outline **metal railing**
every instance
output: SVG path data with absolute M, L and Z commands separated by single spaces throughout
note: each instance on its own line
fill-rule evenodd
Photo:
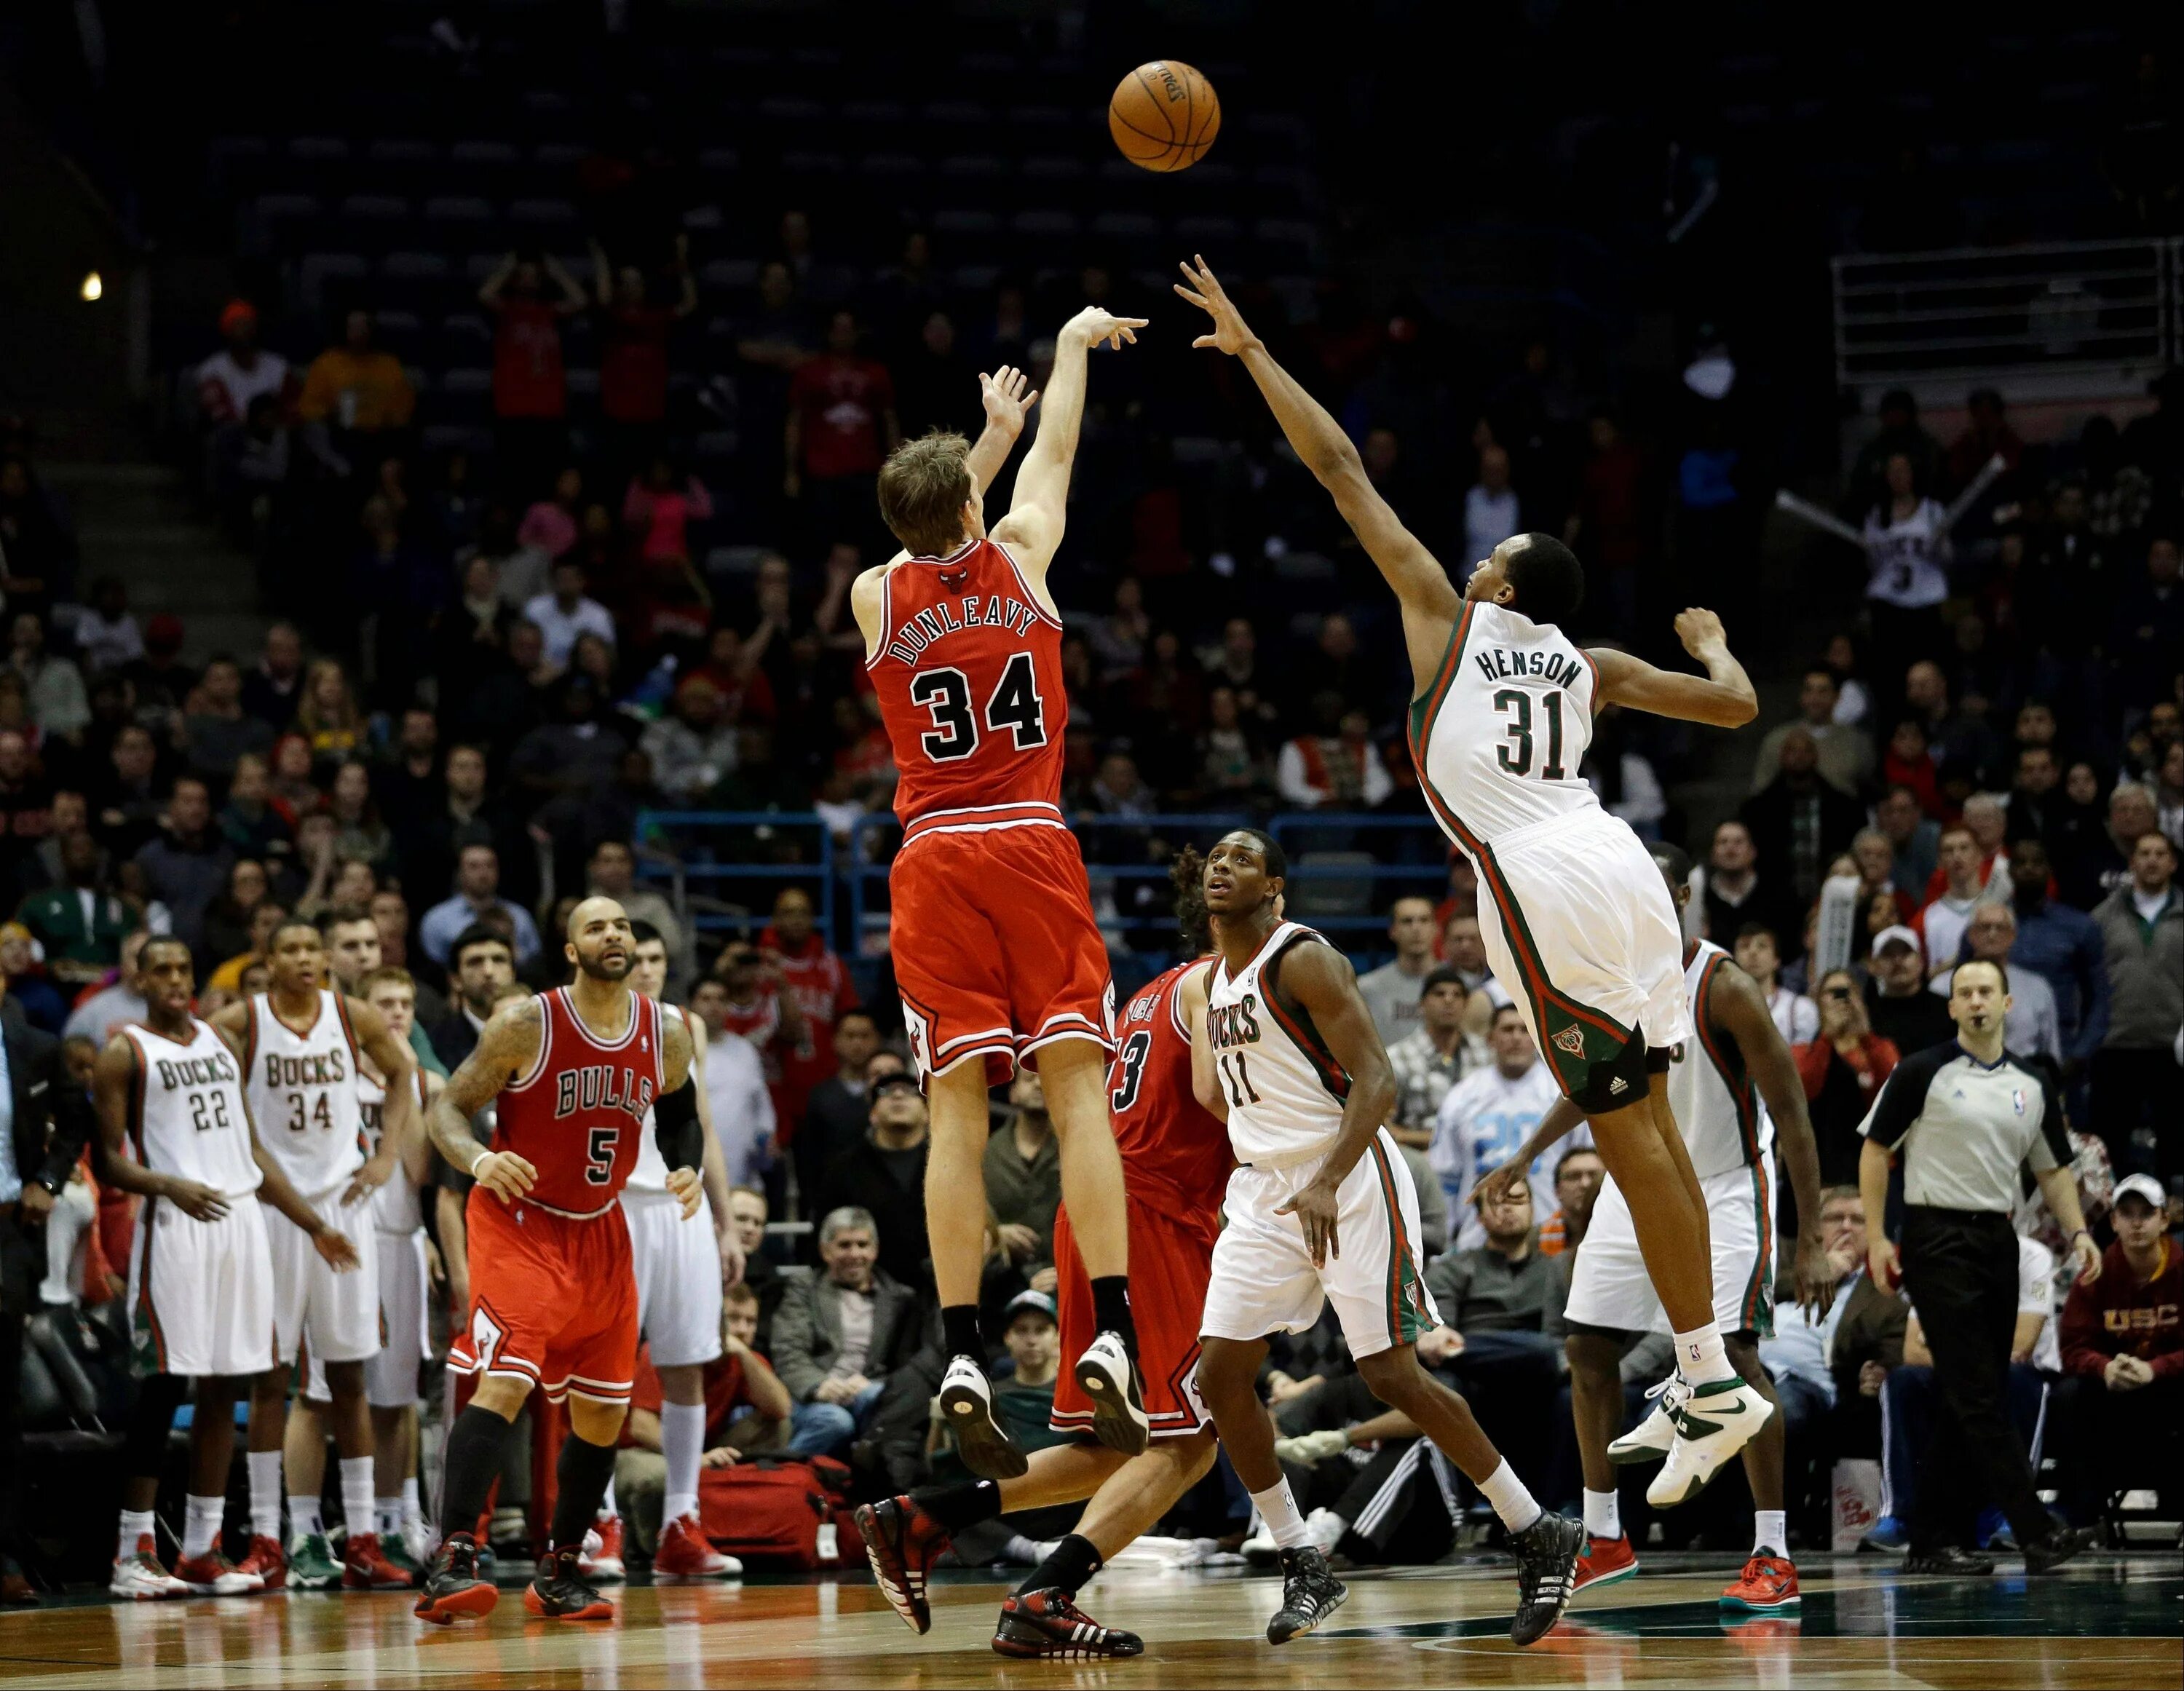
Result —
M 1914 386 L 1919 382 L 2046 374 L 2151 372 L 2170 365 L 2184 341 L 2184 295 L 2180 295 L 2180 240 L 2164 237 L 1839 256 L 1831 260 L 1836 376 L 1844 387 Z

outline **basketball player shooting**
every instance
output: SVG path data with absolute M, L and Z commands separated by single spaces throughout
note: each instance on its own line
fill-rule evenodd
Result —
M 931 1096 L 931 1153 L 925 1188 L 928 1234 L 950 1360 L 939 1397 L 966 1466 L 989 1479 L 1021 1477 L 1028 1461 L 994 1417 L 978 1310 L 987 1227 L 982 1161 L 988 1136 L 988 1092 L 1022 1063 L 1038 1068 L 1060 1146 L 1062 1189 L 1091 1284 L 1097 1332 L 1073 1364 L 1095 1411 L 1090 1430 L 1100 1443 L 1134 1456 L 1149 1439 L 1127 1288 L 1128 1253 L 1123 1180 L 1107 1105 L 1105 1071 L 1112 1044 L 1112 984 L 1080 854 L 1059 807 L 1067 703 L 1061 663 L 1061 621 L 1045 578 L 1061 537 L 1092 347 L 1133 342 L 1145 321 L 1088 308 L 1061 327 L 1038 435 L 1019 470 L 1010 512 L 988 532 L 983 498 L 1038 397 L 1012 369 L 981 380 L 988 423 L 977 445 L 938 432 L 900 447 L 882 468 L 878 489 L 883 515 L 905 551 L 855 581 L 851 600 L 899 776 L 894 801 L 904 837 L 890 870 L 891 948 L 912 1053 Z
M 1685 609 L 1676 631 L 1707 677 L 1663 671 L 1618 650 L 1581 651 L 1557 626 L 1582 603 L 1582 568 L 1567 547 L 1545 534 L 1517 535 L 1479 563 L 1462 592 L 1370 482 L 1357 450 L 1333 417 L 1271 358 L 1201 259 L 1184 265 L 1177 293 L 1212 318 L 1212 330 L 1193 342 L 1241 359 L 1268 401 L 1293 451 L 1323 486 L 1397 596 L 1415 682 L 1409 734 L 1422 788 L 1444 830 L 1473 862 L 1480 881 L 1482 935 L 1494 975 L 1508 985 L 1563 1092 L 1585 1112 L 1607 1168 L 1630 1201 L 1646 1270 L 1673 1327 L 1679 1373 L 1663 1403 L 1677 1435 L 1646 1494 L 1657 1508 L 1685 1501 L 1756 1434 L 1774 1408 L 1734 1371 L 1714 1316 L 1707 1204 L 1666 1094 L 1672 1050 L 1693 1036 L 1675 913 L 1649 854 L 1627 825 L 1607 813 L 1579 772 L 1596 712 L 1607 704 L 1730 728 L 1752 720 L 1758 702 L 1712 611 Z
M 504 1458 L 510 1427 L 534 1387 L 568 1405 L 571 1434 L 561 1445 L 549 1550 L 524 1598 L 532 1616 L 560 1620 L 610 1619 L 614 1610 L 579 1571 L 582 1544 L 607 1488 L 632 1384 L 638 1334 L 638 1297 L 630 1238 L 619 1195 L 636 1161 L 643 1121 L 652 1111 L 668 1190 L 688 1219 L 700 1201 L 703 1143 L 687 1027 L 626 984 L 637 954 L 630 919 L 616 900 L 592 897 L 570 913 L 565 951 L 577 971 L 573 985 L 500 1007 L 428 1113 L 428 1127 L 440 1152 L 476 1182 L 465 1207 L 471 1299 L 468 1324 L 450 1346 L 449 1368 L 481 1376 L 471 1401 L 447 1434 L 442 1512 L 443 1544 L 415 1612 L 436 1624 L 490 1612 L 499 1594 L 478 1572 L 474 1529 Z M 482 1148 L 470 1132 L 470 1117 L 499 1099 L 497 1146 Z

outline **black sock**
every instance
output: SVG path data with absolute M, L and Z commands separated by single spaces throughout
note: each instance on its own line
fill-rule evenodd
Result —
M 1113 1331 L 1120 1336 L 1134 1361 L 1137 1354 L 1138 1341 L 1128 1300 L 1127 1276 L 1096 1277 L 1089 1281 L 1095 1308 L 1095 1327 L 1100 1331 Z
M 500 1470 L 507 1442 L 513 1431 L 512 1423 L 491 1410 L 474 1404 L 465 1407 L 448 1431 L 444 1445 L 441 1523 L 443 1537 L 472 1533 Z
M 967 1355 L 984 1366 L 989 1358 L 982 1332 L 978 1304 L 972 1304 L 943 1307 L 944 1340 L 950 1356 Z
M 557 1463 L 557 1493 L 549 1538 L 552 1549 L 580 1548 L 601 1505 L 616 1464 L 616 1447 L 593 1444 L 571 1432 L 562 1443 Z
M 940 1524 L 951 1536 L 972 1525 L 996 1518 L 1002 1512 L 998 1483 L 983 1478 L 974 1482 L 933 1487 L 911 1494 L 917 1507 Z
M 161 1475 L 174 1416 L 188 1392 L 189 1377 L 161 1373 L 143 1379 L 127 1424 L 120 1471 L 125 1478 L 148 1478 Z
M 1058 1540 L 1052 1552 L 1017 1588 L 1017 1594 L 1045 1589 L 1058 1589 L 1072 1598 L 1103 1566 L 1103 1559 L 1089 1539 L 1072 1532 Z

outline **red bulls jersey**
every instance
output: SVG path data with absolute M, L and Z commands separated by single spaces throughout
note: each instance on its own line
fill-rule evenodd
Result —
M 1190 1040 L 1178 993 L 1190 971 L 1208 966 L 1200 960 L 1172 968 L 1132 998 L 1116 1021 L 1116 1054 L 1108 1073 L 1110 1106 L 1128 1193 L 1174 1219 L 1201 1230 L 1209 1243 L 1220 1231 L 1220 1210 L 1234 1160 L 1225 1125 L 1198 1103 L 1192 1085 Z
M 1059 804 L 1067 704 L 1061 664 L 1061 625 L 1040 603 L 1005 548 L 978 538 L 941 559 L 912 558 L 891 570 L 882 585 L 882 644 L 867 662 L 899 773 L 894 806 L 908 841 L 919 832 L 982 831 L 1023 824 L 1063 826 Z
M 662 1024 L 659 1004 L 632 992 L 627 1031 L 616 1042 L 596 1037 L 569 1001 L 569 987 L 542 994 L 542 1048 L 531 1070 L 503 1091 L 499 1099 L 496 1149 L 521 1155 L 537 1170 L 537 1181 L 524 1201 L 567 1215 L 589 1217 L 613 1204 L 636 1161 L 645 1117 L 661 1087 Z

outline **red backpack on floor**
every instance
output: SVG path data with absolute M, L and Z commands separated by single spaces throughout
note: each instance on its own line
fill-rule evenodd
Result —
M 700 1518 L 707 1537 L 719 1550 L 743 1560 L 773 1567 L 805 1571 L 840 1565 L 837 1513 L 845 1513 L 850 1468 L 835 1460 L 756 1457 L 723 1469 L 708 1469 L 700 1474 Z

